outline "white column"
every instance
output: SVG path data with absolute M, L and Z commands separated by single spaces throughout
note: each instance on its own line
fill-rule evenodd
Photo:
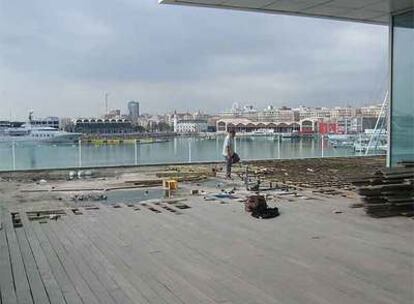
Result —
M 281 159 L 281 134 L 278 134 L 278 159 Z
M 188 160 L 190 164 L 192 161 L 192 151 L 191 142 L 191 138 L 189 138 L 188 142 L 189 156 L 189 160 Z
M 82 152 L 81 139 L 79 139 L 78 142 L 78 165 L 81 169 L 82 165 Z
M 135 159 L 135 165 L 138 165 L 138 148 L 137 139 L 135 139 L 134 144 L 134 151 L 135 155 L 134 153 Z
M 15 171 L 16 169 L 16 159 L 15 146 L 16 144 L 13 140 L 12 145 L 12 170 Z
M 321 141 L 321 147 L 322 153 L 321 154 L 323 159 L 324 155 L 324 137 L 325 136 L 321 135 L 321 139 L 322 143 Z

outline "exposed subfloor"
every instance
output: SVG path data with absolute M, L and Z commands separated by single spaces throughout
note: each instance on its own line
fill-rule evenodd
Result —
M 1 303 L 175 303 L 261 303 L 302 304 L 397 303 L 406 304 L 414 302 L 414 220 L 406 218 L 373 219 L 364 215 L 361 209 L 348 209 L 344 198 L 327 198 L 323 200 L 308 200 L 286 201 L 279 203 L 281 217 L 268 220 L 258 220 L 245 213 L 240 202 L 205 201 L 200 197 L 192 197 L 184 203 L 192 208 L 181 209 L 169 204 L 129 207 L 122 204 L 117 208 L 101 205 L 99 209 L 82 209 L 76 214 L 65 208 L 66 215 L 57 220 L 40 220 L 29 221 L 25 212 L 20 211 L 23 227 L 14 228 L 9 212 L 3 210 L 0 234 L 0 283 Z M 345 209 L 344 213 L 332 212 Z

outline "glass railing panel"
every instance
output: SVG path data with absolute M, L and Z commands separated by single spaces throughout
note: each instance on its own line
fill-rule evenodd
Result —
M 166 140 L 153 141 L 145 140 L 138 142 L 94 144 L 84 142 L 80 144 L 62 144 L 58 145 L 42 144 L 20 144 L 4 143 L 0 144 L 0 171 L 14 170 L 19 170 L 65 168 L 120 166 L 127 166 L 151 164 L 208 162 L 225 161 L 222 153 L 224 136 L 211 136 L 202 137 L 177 137 Z M 353 145 L 337 145 L 329 141 L 327 137 L 297 138 L 284 138 L 276 136 L 241 136 L 236 138 L 236 151 L 242 160 L 279 159 L 290 159 L 376 155 L 386 154 L 384 146 L 374 146 L 366 153 L 364 144 L 358 145 L 363 148 L 357 151 Z

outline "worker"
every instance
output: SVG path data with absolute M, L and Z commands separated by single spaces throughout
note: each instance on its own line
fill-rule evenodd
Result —
M 239 162 L 240 160 L 239 156 L 235 152 L 235 139 L 236 131 L 233 129 L 229 129 L 223 145 L 223 156 L 225 157 L 226 163 L 226 178 L 231 178 L 231 168 L 233 164 Z

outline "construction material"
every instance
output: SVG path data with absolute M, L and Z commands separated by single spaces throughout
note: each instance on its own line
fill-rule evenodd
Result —
M 311 190 L 316 193 L 326 196 L 341 196 L 349 194 L 357 188 L 350 181 L 360 178 L 362 172 L 365 174 L 385 168 L 385 159 L 381 157 L 366 157 L 362 158 L 341 158 L 319 159 L 286 160 L 278 161 L 259 161 L 250 163 L 248 168 L 233 169 L 245 183 L 247 190 L 257 192 L 272 190 L 282 190 L 286 191 L 295 190 Z
M 414 167 L 411 166 L 411 163 L 404 164 L 400 168 L 386 169 L 377 171 L 375 174 L 364 178 L 353 181 L 354 185 L 359 187 L 358 191 L 362 198 L 365 210 L 367 214 L 373 217 L 406 216 L 413 216 L 414 210 Z
M 26 214 L 29 220 L 32 221 L 40 221 L 48 219 L 51 219 L 51 217 L 56 216 L 54 217 L 58 216 L 60 217 L 67 214 L 66 213 L 65 211 L 61 209 L 56 209 L 58 210 L 43 210 L 31 211 L 27 211 Z
M 163 187 L 164 189 L 173 190 L 177 190 L 178 188 L 178 182 L 175 180 L 163 180 Z

